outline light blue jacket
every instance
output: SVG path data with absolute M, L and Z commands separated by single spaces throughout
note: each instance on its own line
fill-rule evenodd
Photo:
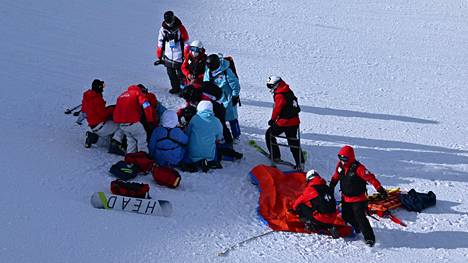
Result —
M 188 150 L 188 155 L 192 162 L 196 162 L 203 159 L 207 159 L 209 161 L 215 160 L 216 156 L 216 141 L 223 141 L 223 129 L 221 123 L 218 118 L 215 117 L 213 111 L 206 110 L 197 113 L 191 120 L 189 124 L 186 132 L 189 137 Z
M 188 136 L 178 127 L 170 129 L 169 137 L 172 139 L 163 139 L 169 136 L 168 135 L 169 128 L 166 128 L 161 126 L 154 129 L 151 136 L 148 146 L 150 154 L 159 166 L 175 166 L 179 164 L 182 160 L 186 151 L 186 146 L 188 143 Z
M 209 69 L 206 68 L 204 77 L 204 81 L 210 81 L 210 73 L 213 77 L 213 80 L 216 85 L 222 89 L 223 94 L 220 101 L 226 109 L 226 121 L 230 121 L 238 118 L 237 110 L 237 106 L 234 107 L 232 103 L 232 96 L 239 96 L 240 90 L 240 85 L 238 79 L 229 67 L 229 61 L 220 58 L 220 67 L 216 70 L 211 73 Z

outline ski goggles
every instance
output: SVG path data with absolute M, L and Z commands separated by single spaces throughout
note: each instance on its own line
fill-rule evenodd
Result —
M 191 46 L 190 49 L 190 51 L 195 52 L 196 52 L 200 53 L 201 51 L 202 50 L 198 47 Z
M 338 155 L 339 160 L 343 162 L 347 162 L 349 159 L 349 158 L 343 155 Z

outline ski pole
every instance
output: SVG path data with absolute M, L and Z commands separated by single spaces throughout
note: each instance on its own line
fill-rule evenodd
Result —
M 70 114 L 77 109 L 83 105 L 81 104 L 78 105 L 70 109 L 66 109 L 64 112 L 64 114 L 68 114 L 66 115 Z
M 81 110 L 75 112 L 73 112 L 73 116 L 79 116 L 81 112 Z
M 238 247 L 241 245 L 266 235 L 270 234 L 276 231 L 274 230 L 270 230 L 268 231 L 263 233 L 249 238 L 239 242 L 229 247 L 223 251 L 219 253 L 218 252 L 218 256 L 225 256 L 231 251 L 237 247 Z

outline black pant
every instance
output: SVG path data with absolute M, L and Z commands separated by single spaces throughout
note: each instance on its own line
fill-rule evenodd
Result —
M 304 204 L 300 204 L 299 206 L 298 204 L 296 211 L 298 215 L 300 220 L 305 223 L 308 222 L 312 224 L 316 230 L 324 229 L 328 229 L 334 226 L 332 225 L 323 223 L 315 219 L 312 215 L 314 211 L 313 209 Z
M 171 84 L 172 89 L 178 91 L 180 90 L 180 85 L 184 77 L 184 76 L 181 70 L 180 66 L 178 67 L 166 67 L 167 71 Z
M 342 202 L 342 216 L 345 221 L 350 224 L 358 231 L 362 231 L 365 240 L 370 240 L 375 241 L 375 236 L 372 228 L 367 217 L 368 201 L 364 201 L 362 202 L 358 202 L 350 203 Z
M 275 145 L 277 142 L 276 138 L 272 136 L 277 136 L 283 133 L 286 135 L 288 143 L 291 152 L 297 165 L 305 162 L 304 157 L 300 148 L 300 143 L 297 137 L 299 126 L 288 126 L 284 127 L 275 125 L 268 128 L 265 135 L 266 144 L 269 151 L 274 160 L 276 158 L 281 158 L 280 149 L 279 151 L 279 146 Z M 270 143 L 270 139 L 271 141 L 273 144 Z

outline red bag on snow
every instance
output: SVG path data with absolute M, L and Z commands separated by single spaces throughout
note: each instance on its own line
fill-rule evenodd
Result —
M 146 174 L 150 172 L 153 167 L 155 163 L 147 153 L 143 152 L 138 152 L 134 153 L 129 153 L 125 155 L 125 159 L 124 160 L 125 162 L 130 164 L 134 164 L 138 167 L 139 171 Z
M 180 183 L 181 177 L 177 170 L 173 168 L 169 167 L 154 167 L 152 171 L 152 175 L 154 179 L 158 184 L 169 187 L 170 188 L 176 188 L 178 187 Z
M 111 182 L 111 191 L 113 194 L 139 198 L 149 198 L 149 192 L 150 188 L 148 184 L 132 182 L 128 182 L 121 180 L 115 180 Z

